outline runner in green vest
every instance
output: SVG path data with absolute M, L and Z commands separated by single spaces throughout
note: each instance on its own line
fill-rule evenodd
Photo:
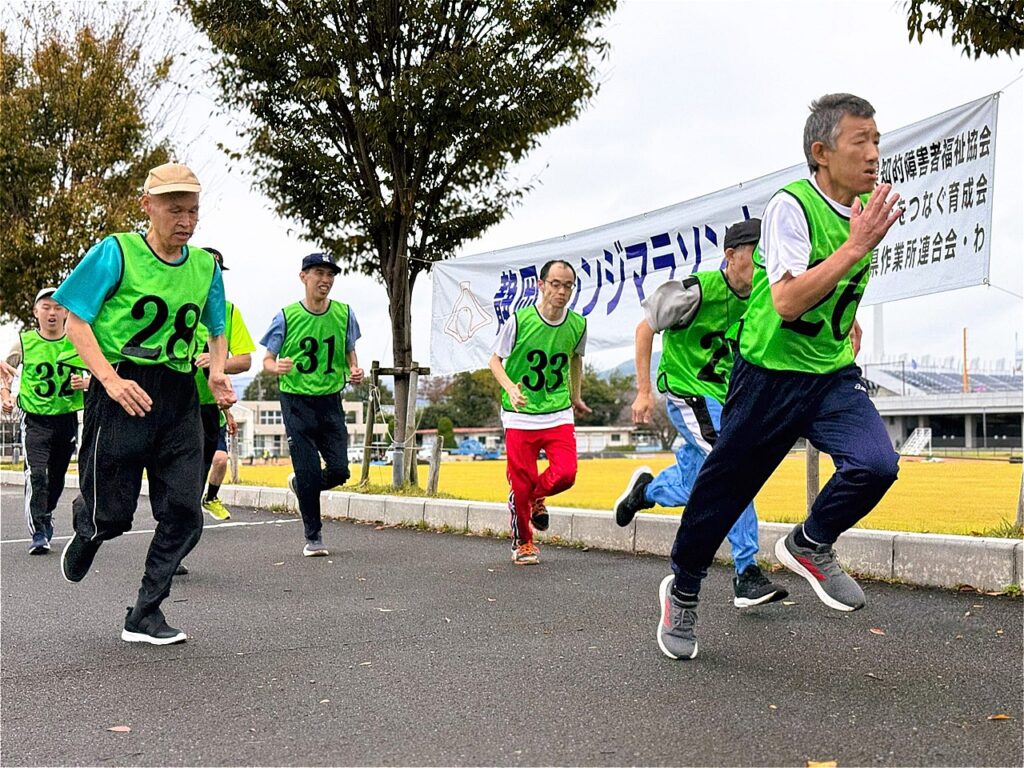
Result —
M 654 477 L 648 466 L 639 467 L 613 508 L 618 526 L 628 525 L 638 511 L 660 505 L 664 507 L 684 507 L 702 464 L 717 440 L 733 359 L 727 333 L 746 310 L 753 270 L 752 254 L 760 235 L 760 219 L 752 219 L 734 224 L 726 230 L 723 245 L 726 266 L 664 283 L 643 302 L 645 317 L 637 326 L 635 340 L 637 395 L 632 407 L 634 424 L 648 424 L 654 403 L 650 372 L 654 334 L 662 332 L 663 344 L 657 375 L 657 390 L 664 395 L 667 414 L 683 442 L 675 452 L 676 463 Z M 758 521 L 752 500 L 728 533 L 736 574 L 733 581 L 735 607 L 746 608 L 783 599 L 789 593 L 768 580 L 754 561 L 758 551 Z
M 775 554 L 783 564 L 806 579 L 819 599 L 834 610 L 853 611 L 865 605 L 863 589 L 842 569 L 832 547 L 838 538 L 873 508 L 896 479 L 899 460 L 854 362 L 860 343 L 855 311 L 868 280 L 871 252 L 902 214 L 889 184 L 876 186 L 880 138 L 871 104 L 851 94 L 829 94 L 814 102 L 804 128 L 804 150 L 811 176 L 787 185 L 771 199 L 765 210 L 748 308 L 739 330 L 739 342 L 717 441 L 701 469 L 671 550 L 673 570 L 659 585 L 661 615 L 656 634 L 661 651 L 672 659 L 697 656 L 696 611 L 700 585 L 722 539 L 798 439 L 803 438 L 833 459 L 836 471 L 814 502 L 808 518 L 775 544 Z
M 0 400 L 4 414 L 13 412 L 9 377 L 20 366 L 22 370 L 18 404 L 23 413 L 21 427 L 25 472 L 24 508 L 31 539 L 29 553 L 33 555 L 48 554 L 54 533 L 52 516 L 63 491 L 67 469 L 74 452 L 78 434 L 78 413 L 83 407 L 82 391 L 88 386 L 88 378 L 82 376 L 80 371 L 61 362 L 62 354 L 71 346 L 65 334 L 66 309 L 52 299 L 56 288 L 43 288 L 37 294 L 32 308 L 38 328 L 22 332 L 7 359 L 4 374 L 0 374 Z
M 219 406 L 227 408 L 236 400 L 224 370 L 225 351 L 223 285 L 220 270 L 210 253 L 188 245 L 198 220 L 200 184 L 185 165 L 168 163 L 149 171 L 140 203 L 150 222 L 146 234 L 118 233 L 93 246 L 53 296 L 70 311 L 66 333 L 93 377 L 85 403 L 80 468 L 80 493 L 73 504 L 75 535 L 64 548 L 61 565 L 65 580 L 79 582 L 88 574 L 101 543 L 130 530 L 145 472 L 149 482 L 149 498 L 156 523 L 136 604 L 126 611 L 121 639 L 160 645 L 183 642 L 187 634 L 168 625 L 160 606 L 170 591 L 173 572 L 202 535 L 202 447 L 197 439 L 201 429 L 193 367 L 196 327 L 201 323 L 208 329 L 211 360 L 209 385 Z
M 221 410 L 208 384 L 211 360 L 208 343 L 209 333 L 202 324 L 196 328 L 195 361 L 195 378 L 198 394 L 203 436 L 203 478 L 208 481 L 207 491 L 201 506 L 217 521 L 230 520 L 230 511 L 217 496 L 226 473 L 228 458 L 226 437 L 235 435 L 236 425 L 230 410 Z M 226 315 L 224 336 L 227 341 L 226 375 L 248 371 L 251 366 L 251 353 L 256 349 L 237 307 L 225 300 Z M 213 256 L 222 273 L 227 270 L 223 262 L 223 254 L 217 249 L 205 246 L 204 250 Z M 174 576 L 187 575 L 189 570 L 185 563 L 180 562 Z
M 498 335 L 488 367 L 502 388 L 502 422 L 505 429 L 508 480 L 510 485 L 509 506 L 512 535 L 512 560 L 517 566 L 539 563 L 539 549 L 533 541 L 533 530 L 546 531 L 550 523 L 545 498 L 569 489 L 575 482 L 577 467 L 574 415 L 592 412 L 580 396 L 586 341 L 586 319 L 567 307 L 576 283 L 575 271 L 566 261 L 554 260 L 542 265 L 539 282 L 540 298 L 539 303 L 521 308 L 505 322 Z M 542 450 L 549 466 L 538 475 L 537 462 Z
M 345 483 L 349 477 L 347 445 L 348 435 L 340 394 L 348 381 L 358 385 L 363 379 L 363 370 L 359 367 L 355 347 L 360 331 L 354 313 L 348 305 L 330 299 L 329 294 L 340 269 L 328 254 L 314 252 L 303 259 L 299 276 L 305 288 L 305 298 L 278 312 L 260 343 L 265 347 L 264 370 L 280 377 L 280 403 L 294 472 L 289 476 L 288 485 L 297 499 L 304 526 L 305 543 L 302 554 L 306 557 L 326 556 L 330 552 L 323 543 L 320 492 Z
M 209 484 L 202 506 L 215 520 L 222 521 L 230 519 L 230 512 L 218 497 L 220 487 L 225 476 L 228 462 L 227 445 L 227 436 L 234 433 L 234 421 L 230 416 L 230 411 L 222 411 L 217 405 L 207 381 L 210 363 L 210 355 L 206 343 L 207 335 L 201 326 L 197 331 L 196 378 L 204 436 L 203 456 L 204 476 Z M 225 362 L 225 373 L 231 375 L 245 372 L 251 368 L 251 353 L 255 351 L 255 345 L 236 305 L 226 300 L 225 337 L 227 341 L 227 358 Z M 207 246 L 204 250 L 212 254 L 223 272 L 229 270 L 224 265 L 222 253 L 217 249 Z

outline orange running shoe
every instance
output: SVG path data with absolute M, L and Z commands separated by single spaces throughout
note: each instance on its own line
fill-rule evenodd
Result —
M 539 563 L 539 548 L 531 542 L 527 542 L 514 548 L 512 552 L 512 560 L 515 565 L 530 565 Z

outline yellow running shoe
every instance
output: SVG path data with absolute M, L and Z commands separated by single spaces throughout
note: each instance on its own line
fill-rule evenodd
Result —
M 203 508 L 217 521 L 225 521 L 231 518 L 230 512 L 219 498 L 205 500 L 202 504 Z

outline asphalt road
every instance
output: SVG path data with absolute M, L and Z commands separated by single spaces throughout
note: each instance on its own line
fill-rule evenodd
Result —
M 102 546 L 90 575 L 80 584 L 65 583 L 59 573 L 59 539 L 51 556 L 28 557 L 19 489 L 3 488 L 0 624 L 0 764 L 31 765 L 803 765 L 809 760 L 837 760 L 839 765 L 1022 765 L 1022 601 L 1015 599 L 866 582 L 867 608 L 849 615 L 828 610 L 797 577 L 777 576 L 791 591 L 793 603 L 740 612 L 731 606 L 730 571 L 716 567 L 705 586 L 699 624 L 700 656 L 691 662 L 674 662 L 661 655 L 653 638 L 658 615 L 657 585 L 668 567 L 662 558 L 543 547 L 540 567 L 513 567 L 507 541 L 337 522 L 324 526 L 331 558 L 303 559 L 300 522 L 263 511 L 235 510 L 232 526 L 210 524 L 164 608 L 170 622 L 191 635 L 184 645 L 156 647 L 124 643 L 118 638 L 126 607 L 134 600 L 153 521 L 146 504 L 139 508 L 136 533 Z M 57 516 L 57 537 L 70 529 L 70 494 L 66 494 Z

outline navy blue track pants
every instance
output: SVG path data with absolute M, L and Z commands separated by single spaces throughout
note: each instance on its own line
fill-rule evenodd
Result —
M 862 382 L 860 369 L 854 364 L 828 375 L 768 370 L 745 361 L 737 353 L 723 412 L 721 433 L 699 473 L 678 530 L 670 559 L 679 590 L 695 594 L 726 534 L 800 437 L 831 457 L 837 469 L 816 500 L 803 527 L 807 536 L 816 542 L 832 544 L 844 532 L 870 512 L 897 478 L 898 460 L 883 423 Z
M 322 528 L 320 497 L 321 492 L 345 483 L 350 477 L 348 462 L 348 434 L 340 394 L 322 395 L 304 395 L 281 392 L 280 399 L 292 465 L 296 476 L 297 499 L 307 541 L 320 539 Z

